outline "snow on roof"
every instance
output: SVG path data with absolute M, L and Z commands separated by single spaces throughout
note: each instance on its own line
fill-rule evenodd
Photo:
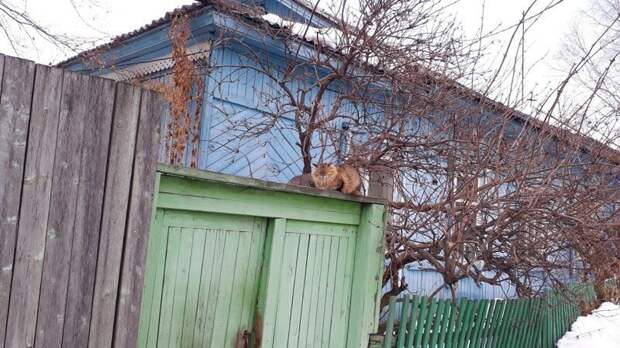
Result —
M 270 24 L 289 29 L 294 35 L 308 41 L 317 43 L 334 48 L 338 47 L 339 44 L 343 37 L 343 33 L 339 30 L 333 27 L 323 28 L 318 28 L 306 23 L 300 23 L 284 19 L 276 14 L 272 13 L 268 13 L 262 16 L 262 19 Z

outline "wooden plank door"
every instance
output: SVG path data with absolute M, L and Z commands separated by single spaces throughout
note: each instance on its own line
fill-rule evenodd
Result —
M 254 327 L 254 319 L 265 237 L 266 220 L 247 216 L 168 210 L 158 209 L 154 226 L 151 232 L 151 243 L 148 251 L 147 270 L 138 343 L 138 347 L 205 347 L 222 348 L 235 347 L 243 338 L 244 332 L 251 332 Z
M 263 341 L 263 348 L 307 347 L 311 348 L 324 347 L 329 348 L 346 346 L 353 272 L 356 243 L 357 226 L 336 224 L 286 220 L 281 243 L 281 251 L 272 249 L 271 256 L 282 261 L 270 264 L 276 268 L 269 271 L 270 282 L 277 282 L 277 305 L 272 314 L 266 314 Z M 280 232 L 274 227 L 275 240 Z M 282 257 L 276 257 L 281 253 Z

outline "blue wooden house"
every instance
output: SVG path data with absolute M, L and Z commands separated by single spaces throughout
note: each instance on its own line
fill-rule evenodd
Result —
M 276 112 L 270 102 L 278 92 L 272 81 L 252 68 L 263 62 L 278 67 L 285 59 L 281 45 L 275 39 L 265 36 L 263 28 L 275 25 L 264 19 L 266 13 L 294 22 L 305 23 L 315 28 L 328 28 L 331 20 L 315 11 L 301 0 L 242 0 L 232 1 L 206 0 L 177 9 L 135 31 L 119 36 L 107 44 L 60 63 L 59 66 L 75 71 L 117 79 L 136 78 L 159 81 L 167 79 L 172 66 L 170 41 L 168 35 L 173 17 L 178 14 L 188 15 L 192 35 L 188 45 L 189 57 L 196 65 L 204 67 L 204 91 L 198 153 L 198 168 L 230 174 L 283 182 L 302 172 L 302 165 L 292 119 L 283 115 L 277 118 L 277 124 L 267 132 L 254 137 L 243 137 L 242 130 L 234 128 L 234 124 L 267 116 Z M 410 292 L 420 295 L 428 295 L 443 283 L 441 276 L 423 265 L 410 265 L 404 270 Z M 472 279 L 464 279 L 459 286 L 459 296 L 472 298 L 514 297 L 514 289 L 475 284 Z M 346 151 L 347 140 L 351 135 L 346 123 L 337 121 L 332 124 L 337 136 L 332 137 L 327 157 L 338 149 Z M 508 132 L 518 133 L 525 126 L 526 120 L 516 117 Z M 489 118 L 501 111 L 487 101 L 482 112 Z M 325 98 L 327 106 L 337 96 L 337 91 L 329 90 Z M 87 58 L 96 54 L 98 64 L 90 65 Z M 475 106 L 480 100 L 468 99 L 461 102 Z M 227 38 L 235 38 L 225 45 L 213 44 Z M 439 297 L 449 297 L 448 289 L 439 293 Z
M 200 136 L 198 168 L 229 174 L 283 182 L 301 173 L 300 157 L 290 119 L 279 117 L 278 124 L 271 133 L 250 139 L 241 136 L 231 122 L 259 117 L 273 113 L 268 98 L 277 93 L 266 77 L 249 68 L 239 68 L 239 66 L 257 66 L 258 62 L 243 53 L 254 46 L 275 69 L 284 60 L 280 47 L 261 33 L 261 26 L 269 25 L 254 8 L 295 21 L 305 22 L 318 28 L 329 25 L 329 20 L 313 11 L 298 0 L 270 0 L 262 1 L 242 0 L 238 2 L 203 1 L 177 9 L 141 28 L 113 39 L 111 43 L 85 52 L 58 65 L 75 71 L 117 79 L 145 78 L 162 81 L 167 79 L 172 65 L 169 32 L 172 18 L 178 14 L 187 14 L 192 35 L 188 45 L 191 60 L 197 65 L 205 68 L 204 81 L 205 89 Z M 212 45 L 214 41 L 221 40 L 223 36 L 236 36 L 242 44 Z M 91 65 L 85 58 L 95 53 L 99 64 Z

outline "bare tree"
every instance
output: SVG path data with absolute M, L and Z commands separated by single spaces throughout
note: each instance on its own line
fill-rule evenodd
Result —
M 607 280 L 618 276 L 618 229 L 620 225 L 618 188 L 620 156 L 606 137 L 602 143 L 586 136 L 595 133 L 586 120 L 593 115 L 589 106 L 603 91 L 605 84 L 597 84 L 575 101 L 576 107 L 562 108 L 563 97 L 589 64 L 600 67 L 595 61 L 598 44 L 606 41 L 617 21 L 613 20 L 578 57 L 558 86 L 548 95 L 538 96 L 541 101 L 532 116 L 519 113 L 510 95 L 526 95 L 522 85 L 510 83 L 506 106 L 487 97 L 502 76 L 519 68 L 524 56 L 513 57 L 516 33 L 524 33 L 529 24 L 561 1 L 550 1 L 537 13 L 531 5 L 516 26 L 499 66 L 481 80 L 476 67 L 485 48 L 485 35 L 468 39 L 448 12 L 449 3 L 437 0 L 363 0 L 350 7 L 347 1 L 336 3 L 327 14 L 315 8 L 313 14 L 328 24 L 293 22 L 255 8 L 218 4 L 247 26 L 259 24 L 265 35 L 254 37 L 265 48 L 257 51 L 255 42 L 250 45 L 243 29 L 224 33 L 212 43 L 212 52 L 234 50 L 239 58 L 231 63 L 215 59 L 216 66 L 208 66 L 210 91 L 221 101 L 234 97 L 229 87 L 242 79 L 262 81 L 250 92 L 257 111 L 251 118 L 225 103 L 205 100 L 205 107 L 215 110 L 227 133 L 219 145 L 237 153 L 240 139 L 257 139 L 286 133 L 295 135 L 298 157 L 290 160 L 303 162 L 301 172 L 308 173 L 315 161 L 342 161 L 358 167 L 363 173 L 380 172 L 393 188 L 393 195 L 388 198 L 392 216 L 387 232 L 384 300 L 407 289 L 401 269 L 414 262 L 426 263 L 443 277 L 442 287 L 448 287 L 455 298 L 460 279 L 471 278 L 480 283 L 513 285 L 520 296 L 537 296 L 549 287 L 568 289 L 567 284 L 577 279 L 594 281 L 599 299 L 617 298 L 617 290 L 608 291 Z M 596 125 L 608 127 L 615 113 L 598 113 Z M 275 45 L 283 54 L 273 59 L 265 52 Z M 487 85 L 473 84 L 472 80 L 487 81 Z M 608 135 L 607 127 L 596 131 Z M 465 88 L 459 81 L 477 89 Z
M 27 0 L 16 1 L 12 0 L 0 0 L 0 37 L 7 42 L 15 54 L 19 56 L 30 56 L 32 51 L 36 51 L 40 49 L 42 45 L 49 45 L 53 47 L 64 54 L 75 54 L 93 45 L 99 38 L 88 37 L 74 33 L 70 34 L 58 32 L 43 24 L 40 19 L 33 17 L 28 7 L 29 4 Z M 73 15 L 83 24 L 94 29 L 82 16 L 83 6 L 99 6 L 92 0 L 66 0 L 74 11 Z

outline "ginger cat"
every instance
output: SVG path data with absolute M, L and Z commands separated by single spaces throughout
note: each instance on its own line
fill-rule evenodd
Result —
M 354 167 L 347 165 L 336 165 L 327 163 L 316 165 L 311 174 L 314 186 L 323 190 L 333 190 L 340 191 L 346 194 L 356 195 L 360 195 L 361 178 L 358 172 Z

